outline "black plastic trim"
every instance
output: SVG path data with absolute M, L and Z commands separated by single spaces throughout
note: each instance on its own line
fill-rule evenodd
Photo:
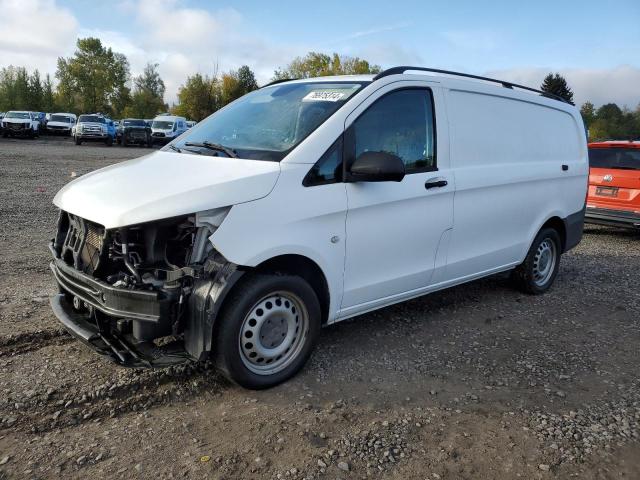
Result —
M 57 258 L 50 263 L 50 267 L 58 284 L 66 291 L 102 312 L 111 316 L 158 323 L 163 315 L 163 304 L 168 304 L 170 299 L 161 299 L 157 292 L 133 290 L 117 288 L 95 279 L 67 265 L 61 260 Z
M 563 253 L 568 251 L 578 245 L 582 239 L 585 215 L 585 206 L 579 211 L 568 216 L 563 220 L 565 225 L 565 240 Z
M 585 221 L 587 223 L 631 228 L 640 229 L 640 215 L 632 212 L 626 211 L 608 209 L 596 208 L 586 208 Z

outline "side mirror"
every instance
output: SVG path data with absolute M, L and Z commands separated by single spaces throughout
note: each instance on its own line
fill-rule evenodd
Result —
M 350 181 L 355 182 L 373 182 L 392 181 L 401 182 L 405 175 L 405 170 L 404 163 L 401 158 L 388 152 L 381 151 L 379 152 L 365 152 L 358 156 L 351 166 L 348 175 Z

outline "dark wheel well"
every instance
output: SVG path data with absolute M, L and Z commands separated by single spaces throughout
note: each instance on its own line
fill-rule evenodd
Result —
M 306 257 L 299 255 L 282 255 L 270 259 L 260 264 L 251 270 L 256 272 L 268 274 L 277 273 L 284 273 L 292 275 L 297 275 L 305 279 L 313 289 L 320 303 L 322 319 L 324 325 L 328 319 L 330 296 L 327 281 L 320 267 L 313 261 Z
M 565 222 L 561 218 L 557 217 L 553 217 L 547 220 L 540 230 L 547 228 L 552 228 L 557 231 L 560 237 L 561 243 L 561 252 L 564 252 L 566 248 L 566 229 Z

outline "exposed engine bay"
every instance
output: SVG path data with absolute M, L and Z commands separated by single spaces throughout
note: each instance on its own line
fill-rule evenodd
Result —
M 116 354 L 123 349 L 121 364 L 129 355 L 141 360 L 163 356 L 158 350 L 158 340 L 167 337 L 182 339 L 186 329 L 196 330 L 202 335 L 201 327 L 193 325 L 194 317 L 199 318 L 201 312 L 190 312 L 190 298 L 194 288 L 212 284 L 219 269 L 229 273 L 229 264 L 213 247 L 208 239 L 224 218 L 228 210 L 219 209 L 208 212 L 109 230 L 99 225 L 64 211 L 60 212 L 57 233 L 50 248 L 55 257 L 51 267 L 59 285 L 64 305 L 72 306 L 76 321 L 80 315 L 90 329 L 94 329 L 101 341 Z M 179 351 L 184 351 L 184 341 L 177 340 L 182 345 L 174 349 L 176 358 L 180 357 Z M 194 354 L 199 354 L 207 345 L 202 345 Z

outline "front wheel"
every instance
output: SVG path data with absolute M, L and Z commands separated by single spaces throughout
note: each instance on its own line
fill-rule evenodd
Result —
M 252 274 L 237 285 L 222 309 L 217 332 L 216 364 L 229 379 L 246 388 L 261 389 L 272 387 L 292 377 L 303 367 L 310 355 L 318 337 L 321 323 L 321 308 L 315 292 L 305 280 L 297 276 L 273 274 Z
M 538 234 L 534 240 L 526 257 L 523 263 L 516 268 L 513 272 L 512 277 L 516 286 L 525 293 L 534 294 L 541 294 L 547 291 L 553 283 L 557 275 L 559 268 L 561 252 L 561 242 L 559 234 L 555 229 L 549 228 L 544 228 Z

